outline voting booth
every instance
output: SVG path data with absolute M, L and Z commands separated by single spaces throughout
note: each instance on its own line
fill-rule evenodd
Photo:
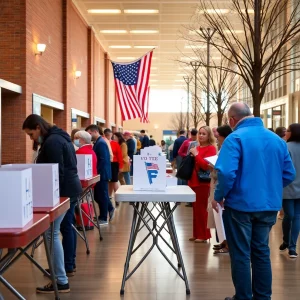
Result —
M 0 168 L 0 187 L 2 195 L 2 208 L 0 211 L 0 228 L 21 228 L 28 224 L 33 218 L 33 210 L 32 187 L 32 168 Z
M 77 163 L 78 175 L 80 180 L 84 180 L 89 179 L 93 177 L 92 159 L 92 155 L 90 154 L 78 154 L 76 155 L 77 159 Z
M 11 164 L 7 165 L 3 165 L 2 168 L 5 169 L 32 168 L 32 176 L 33 192 L 32 190 L 33 207 L 52 207 L 56 206 L 59 202 L 60 198 L 59 185 L 59 175 L 58 164 Z

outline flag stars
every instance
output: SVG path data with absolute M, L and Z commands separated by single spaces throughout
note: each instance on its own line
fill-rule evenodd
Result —
M 123 64 L 111 63 L 113 64 L 114 74 L 116 79 L 120 80 L 123 84 L 128 85 L 136 85 L 138 80 L 138 73 L 140 64 L 140 60 L 136 62 L 131 64 Z

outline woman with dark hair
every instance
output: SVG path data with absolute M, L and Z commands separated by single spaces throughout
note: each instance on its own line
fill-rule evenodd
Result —
M 208 228 L 215 228 L 215 225 L 213 211 L 211 204 L 214 199 L 214 193 L 215 187 L 217 183 L 217 173 L 212 167 L 211 178 L 212 178 L 211 185 L 209 201 L 208 210 Z M 228 125 L 225 125 L 221 126 L 216 129 L 218 138 L 217 137 L 219 149 L 221 149 L 223 143 L 227 136 L 232 133 L 232 128 Z M 213 251 L 214 249 L 214 254 L 219 254 L 228 253 L 229 251 L 226 239 L 219 244 L 215 245 L 214 244 Z
M 76 128 L 72 130 L 71 134 L 70 138 L 71 136 L 71 140 L 74 146 L 75 151 L 76 151 L 80 148 L 78 147 L 74 144 L 75 137 L 75 134 L 79 131 L 81 131 L 77 128 Z
M 129 185 L 131 184 L 130 175 L 130 165 L 129 161 L 128 148 L 125 140 L 121 132 L 115 132 L 114 135 L 114 140 L 120 145 L 122 153 L 123 161 L 123 166 L 120 170 L 119 175 L 119 180 L 122 186 L 123 185 Z
M 300 230 L 300 124 L 295 123 L 290 125 L 286 133 L 287 143 L 288 149 L 296 171 L 296 178 L 291 184 L 284 188 L 283 193 L 283 204 L 284 216 L 282 224 L 283 236 L 283 242 L 280 247 L 280 251 L 284 251 L 288 249 L 290 258 L 297 258 L 298 254 L 296 252 L 296 245 Z
M 74 214 L 75 206 L 77 202 L 77 198 L 82 191 L 81 184 L 77 172 L 77 161 L 74 148 L 70 136 L 63 130 L 46 122 L 43 118 L 38 115 L 32 114 L 26 118 L 22 128 L 29 137 L 32 140 L 40 145 L 40 149 L 35 163 L 57 163 L 59 168 L 59 176 L 60 196 L 70 198 L 70 208 L 63 217 L 63 215 L 54 221 L 54 238 L 53 242 L 54 260 L 54 271 L 57 279 L 57 283 L 59 291 L 65 293 L 70 291 L 67 276 L 73 276 L 76 269 L 75 263 L 76 251 L 76 233 L 72 227 L 75 221 Z M 36 288 L 38 293 L 50 293 L 54 292 L 52 282 L 45 286 Z M 63 237 L 62 246 L 59 237 L 59 231 L 61 231 Z M 48 237 L 50 241 L 51 236 L 49 232 Z

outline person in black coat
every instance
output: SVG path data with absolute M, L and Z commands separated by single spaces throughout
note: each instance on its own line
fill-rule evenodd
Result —
M 141 148 L 144 149 L 145 147 L 149 147 L 150 145 L 150 141 L 148 136 L 146 135 L 145 130 L 141 130 L 140 132 L 141 136 Z
M 54 221 L 54 269 L 57 280 L 58 288 L 61 292 L 66 292 L 70 291 L 68 281 L 66 275 L 73 276 L 76 268 L 75 262 L 77 238 L 76 233 L 72 227 L 75 222 L 74 212 L 78 197 L 82 192 L 82 187 L 77 172 L 77 161 L 74 147 L 70 137 L 66 132 L 56 126 L 51 125 L 38 115 L 32 114 L 27 117 L 23 124 L 23 130 L 32 140 L 40 145 L 40 149 L 35 163 L 49 163 L 58 164 L 59 172 L 59 181 L 60 197 L 70 197 L 70 207 L 65 216 L 61 216 Z M 52 283 L 37 289 L 37 293 L 48 293 L 53 291 Z M 63 237 L 62 243 L 63 251 L 59 239 L 59 228 Z
M 156 144 L 155 140 L 154 140 L 152 135 L 150 135 L 149 146 L 155 146 Z

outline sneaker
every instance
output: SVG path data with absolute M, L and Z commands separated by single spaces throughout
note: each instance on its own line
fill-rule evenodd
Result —
M 109 213 L 109 221 L 112 221 L 114 217 L 115 213 L 115 208 L 113 208 Z
M 40 287 L 36 288 L 36 292 L 38 293 L 45 294 L 50 294 L 54 293 L 54 288 L 52 282 L 49 283 L 43 287 Z M 70 291 L 69 284 L 64 284 L 62 285 L 57 283 L 57 285 L 59 293 L 69 293 Z
M 298 254 L 293 250 L 289 250 L 289 257 L 292 258 L 297 258 L 298 256 Z
M 280 245 L 279 249 L 280 251 L 284 251 L 287 250 L 288 246 L 289 245 L 284 242 Z
M 103 220 L 99 220 L 99 224 L 100 226 L 107 225 L 108 225 L 108 221 Z

